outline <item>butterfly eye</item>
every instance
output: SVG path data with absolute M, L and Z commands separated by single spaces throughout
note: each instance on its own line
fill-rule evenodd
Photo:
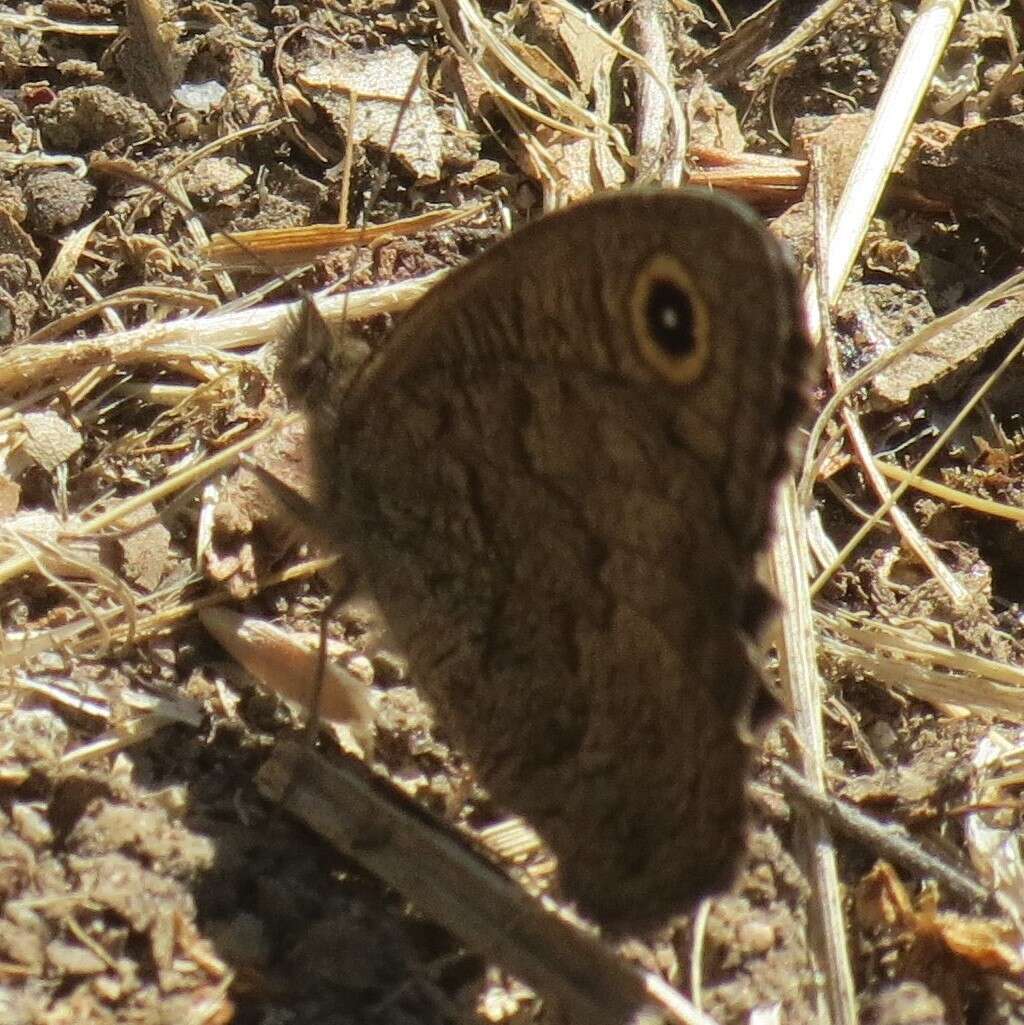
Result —
M 635 336 L 644 359 L 658 372 L 674 384 L 686 384 L 695 380 L 705 368 L 709 350 L 707 332 L 707 311 L 692 284 L 690 276 L 675 259 L 665 256 L 657 256 L 647 263 L 637 276 L 631 300 L 631 311 Z

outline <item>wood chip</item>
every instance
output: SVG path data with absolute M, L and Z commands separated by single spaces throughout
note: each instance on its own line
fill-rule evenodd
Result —
M 297 76 L 298 83 L 328 114 L 340 135 L 347 137 L 351 122 L 353 141 L 358 144 L 368 144 L 383 150 L 391 146 L 391 154 L 422 182 L 440 178 L 444 128 L 427 93 L 418 86 L 407 103 L 407 96 L 420 63 L 416 54 L 407 46 L 394 46 L 368 54 L 342 53 L 304 69 Z M 350 116 L 350 102 L 356 102 L 354 118 Z
M 948 385 L 950 375 L 973 366 L 984 352 L 1024 319 L 1024 297 L 1014 296 L 995 306 L 982 309 L 932 338 L 918 349 L 880 373 L 873 380 L 870 387 L 871 402 L 876 408 L 889 409 L 902 408 L 922 390 L 942 382 Z
M 80 432 L 53 410 L 26 414 L 23 418 L 24 438 L 20 451 L 31 460 L 48 472 L 53 472 L 82 447 L 83 442 Z
M 159 519 L 155 508 L 150 505 L 137 510 L 124 518 L 120 525 L 126 531 L 114 541 L 118 555 L 119 570 L 123 576 L 145 590 L 151 591 L 159 584 L 170 553 L 171 534 Z M 131 529 L 136 524 L 141 525 L 136 529 Z

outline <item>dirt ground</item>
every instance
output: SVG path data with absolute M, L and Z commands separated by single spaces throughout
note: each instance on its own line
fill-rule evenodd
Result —
M 274 373 L 281 343 L 258 310 L 340 280 L 357 289 L 409 280 L 461 262 L 542 209 L 645 175 L 637 74 L 551 3 L 482 4 L 483 16 L 535 75 L 579 104 L 557 107 L 491 57 L 479 61 L 521 104 L 573 125 L 589 109 L 605 127 L 582 139 L 503 103 L 424 0 L 265 4 L 58 1 L 0 4 L 0 386 L 3 398 L 0 527 L 4 677 L 0 696 L 0 1021 L 15 1023 L 370 1023 L 562 1020 L 562 1011 L 478 956 L 260 794 L 256 779 L 276 740 L 300 734 L 303 717 L 240 666 L 222 610 L 246 615 L 315 646 L 321 613 L 345 572 L 293 529 L 231 448 L 270 425 L 255 458 L 282 479 L 303 487 L 302 427 L 274 428 L 287 407 Z M 835 830 L 848 963 L 860 1020 L 881 1025 L 1024 1022 L 1024 872 L 1018 847 L 1024 671 L 1021 439 L 1024 380 L 1016 354 L 1024 303 L 1016 293 L 969 306 L 1020 270 L 1024 223 L 1024 75 L 1016 66 L 1024 6 L 977 2 L 962 16 L 833 318 L 835 363 L 814 392 L 817 413 L 843 381 L 940 317 L 968 312 L 855 391 L 850 408 L 873 454 L 908 469 L 951 427 L 925 475 L 938 489 L 909 489 L 899 505 L 948 576 L 938 577 L 910 552 L 888 519 L 862 539 L 814 597 L 828 790 L 872 818 L 906 827 L 906 846 L 947 863 L 996 896 L 986 903 L 871 839 Z M 689 115 L 691 175 L 754 202 L 809 269 L 816 254 L 808 159 L 828 200 L 838 195 L 915 13 L 915 5 L 849 0 L 778 61 L 761 59 L 825 4 L 673 0 L 657 6 L 678 95 Z M 731 890 L 692 917 L 622 945 L 622 955 L 689 994 L 718 1023 L 841 1021 L 830 1003 L 806 805 L 797 802 L 773 759 L 792 759 L 793 731 L 784 718 L 771 731 L 754 781 L 747 863 Z M 528 888 L 548 886 L 551 859 L 483 793 L 420 697 L 368 599 L 356 595 L 330 620 L 330 653 L 354 689 L 324 747 L 359 747 L 358 707 L 373 706 L 375 768 L 438 818 L 475 836 Z M 837 414 L 819 439 L 809 508 L 816 573 L 880 504 Z M 592 4 L 597 20 L 646 52 L 638 3 Z M 256 298 L 248 326 L 224 332 L 204 325 L 240 296 Z M 372 348 L 386 332 L 391 314 L 352 315 L 351 331 Z M 309 669 L 267 670 L 265 651 L 246 664 L 282 692 Z M 204 248 L 208 233 L 298 228 L 287 232 Z M 189 327 L 140 339 L 127 331 L 190 315 Z M 470 6 L 443 4 L 463 46 Z M 342 233 L 363 218 L 389 231 Z M 344 97 L 370 98 L 355 116 Z M 418 73 L 430 90 L 409 93 Z M 954 423 L 981 386 L 985 395 Z

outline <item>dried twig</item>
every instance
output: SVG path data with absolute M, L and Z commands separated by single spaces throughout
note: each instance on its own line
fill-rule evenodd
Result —
M 896 863 L 902 865 L 926 878 L 935 878 L 959 897 L 974 904 L 984 905 L 990 901 L 991 895 L 982 885 L 958 869 L 926 851 L 899 825 L 881 823 L 866 815 L 854 806 L 823 793 L 808 782 L 789 766 L 780 762 L 775 765 L 786 794 L 827 821 L 833 828 Z
M 284 806 L 341 851 L 396 888 L 421 911 L 453 932 L 464 944 L 527 980 L 544 994 L 561 1002 L 575 1020 L 603 1025 L 622 1025 L 652 1005 L 676 1022 L 698 1025 L 715 1025 L 660 980 L 642 975 L 603 943 L 552 913 L 473 850 L 466 840 L 427 815 L 411 800 L 352 758 L 333 765 L 303 745 L 282 742 L 260 772 L 259 785 L 268 799 L 284 802 Z

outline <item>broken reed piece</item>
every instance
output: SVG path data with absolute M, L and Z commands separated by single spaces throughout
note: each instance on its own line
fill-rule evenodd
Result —
M 280 698 L 309 709 L 311 690 L 310 682 L 316 678 L 320 661 L 317 648 L 298 639 L 293 632 L 286 631 L 255 617 L 242 615 L 225 607 L 201 609 L 198 614 L 204 626 L 247 672 Z M 355 676 L 331 657 L 323 663 L 322 691 L 316 710 L 317 719 L 348 730 L 356 744 L 368 756 L 372 756 L 374 741 L 374 714 L 368 695 L 368 684 Z
M 689 184 L 724 190 L 759 209 L 785 208 L 803 195 L 807 184 L 807 162 L 804 160 L 752 153 L 735 153 L 713 147 L 692 145 L 687 155 L 694 165 L 689 176 Z
M 208 262 L 220 270 L 257 269 L 280 273 L 324 259 L 326 255 L 343 246 L 374 246 L 386 241 L 473 220 L 485 209 L 484 203 L 470 203 L 461 208 L 432 211 L 380 225 L 363 225 L 352 228 L 334 224 L 318 224 L 278 228 L 260 229 L 213 235 L 203 254 Z
M 302 743 L 282 741 L 258 773 L 257 784 L 264 797 L 279 804 L 347 856 L 400 892 L 421 913 L 448 928 L 461 943 L 531 984 L 541 994 L 564 1005 L 570 1019 L 592 1025 L 622 1025 L 627 1022 L 663 1020 L 691 1025 L 715 1024 L 663 981 L 627 965 L 613 948 L 550 912 L 473 848 L 469 839 L 434 819 L 402 793 L 355 758 L 340 756 L 333 764 Z

